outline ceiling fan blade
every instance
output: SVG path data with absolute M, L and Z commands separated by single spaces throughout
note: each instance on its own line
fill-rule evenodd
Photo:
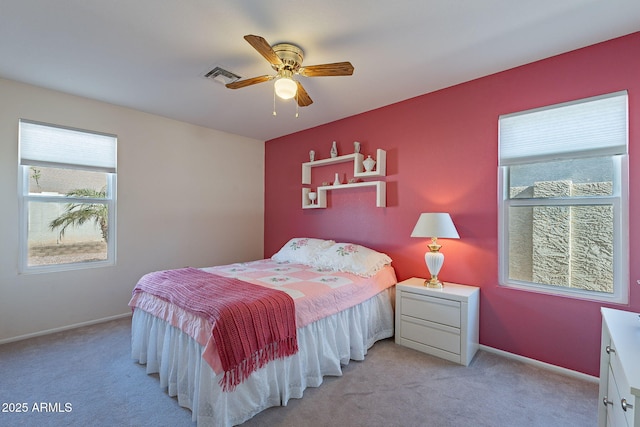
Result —
M 310 98 L 308 94 L 299 81 L 296 81 L 297 85 L 297 95 L 296 93 L 297 102 L 300 107 L 304 107 L 312 104 L 313 100 Z
M 242 88 L 248 86 L 272 80 L 276 76 L 269 75 L 265 75 L 257 77 L 236 81 L 225 85 L 227 88 L 234 89 Z
M 350 62 L 338 62 L 340 63 L 322 64 L 320 65 L 306 66 L 299 69 L 298 74 L 308 77 L 325 76 L 344 76 L 353 74 L 354 68 Z
M 263 38 L 259 36 L 253 35 L 245 35 L 244 39 L 266 59 L 270 64 L 275 65 L 283 65 L 281 60 L 274 51 L 268 42 Z

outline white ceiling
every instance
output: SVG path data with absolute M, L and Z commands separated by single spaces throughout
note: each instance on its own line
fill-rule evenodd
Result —
M 0 76 L 6 78 L 79 95 L 257 139 L 266 140 L 394 103 L 442 88 L 640 30 L 640 0 L 328 0 L 318 1 L 284 0 L 0 0 Z M 295 118 L 295 101 L 277 101 L 277 116 L 273 117 L 273 91 L 271 81 L 233 91 L 202 76 L 217 65 L 246 78 L 273 73 L 267 61 L 242 38 L 247 34 L 262 35 L 269 43 L 290 42 L 299 45 L 305 52 L 304 65 L 349 61 L 356 67 L 352 77 L 299 77 L 314 104 L 300 109 L 300 117 Z

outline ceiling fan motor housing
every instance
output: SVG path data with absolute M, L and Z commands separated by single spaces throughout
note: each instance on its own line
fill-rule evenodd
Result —
M 303 51 L 297 46 L 287 43 L 281 43 L 272 46 L 272 49 L 281 60 L 284 65 L 280 66 L 276 65 L 272 65 L 272 68 L 277 71 L 281 69 L 289 70 L 295 73 L 301 66 L 303 59 Z

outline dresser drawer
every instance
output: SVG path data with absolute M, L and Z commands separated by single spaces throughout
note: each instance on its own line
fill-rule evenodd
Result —
M 403 292 L 401 295 L 402 301 L 402 314 L 408 316 L 423 320 L 459 328 L 461 324 L 461 306 L 459 301 L 445 299 L 410 293 Z
M 614 374 L 611 368 L 609 370 L 609 378 L 607 390 L 607 398 L 610 403 L 608 408 L 607 415 L 608 419 L 607 424 L 609 426 L 628 426 L 629 423 L 621 406 L 621 398 L 618 385 Z
M 640 313 L 631 312 L 602 307 L 601 310 L 603 318 L 602 325 L 600 368 L 599 407 L 599 417 L 598 426 L 603 427 L 640 427 L 640 365 L 637 358 L 640 350 Z
M 418 318 L 402 315 L 401 322 L 402 339 L 410 340 L 423 345 L 439 349 L 454 354 L 459 355 L 461 350 L 461 344 L 460 329 L 433 322 L 426 321 Z
M 626 424 L 618 424 L 617 419 L 613 425 L 634 425 L 634 412 L 636 409 L 634 403 L 634 396 L 629 393 L 630 387 L 624 372 L 619 358 L 617 353 L 615 345 L 612 340 L 611 347 L 615 350 L 610 352 L 610 371 L 609 388 L 611 389 L 611 383 L 614 383 L 615 387 L 615 398 L 613 395 L 608 398 L 613 402 L 613 412 L 618 416 L 622 416 L 625 420 Z M 623 401 L 629 404 L 631 407 L 627 406 L 625 411 L 622 404 Z

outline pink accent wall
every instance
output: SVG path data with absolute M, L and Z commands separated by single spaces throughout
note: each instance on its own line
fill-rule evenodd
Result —
M 413 276 L 425 277 L 427 273 L 423 258 L 427 241 L 409 237 L 420 212 L 450 212 L 461 236 L 460 240 L 441 240 L 446 260 L 439 276 L 443 280 L 481 287 L 480 332 L 481 344 L 594 376 L 598 376 L 601 316 L 598 303 L 498 287 L 497 136 L 498 115 L 626 89 L 629 94 L 630 128 L 630 304 L 616 308 L 640 312 L 640 232 L 640 157 L 636 154 L 640 143 L 640 32 L 475 80 L 267 142 L 265 156 L 265 257 L 271 256 L 290 238 L 296 236 L 318 237 L 359 243 L 390 254 L 400 281 Z M 301 210 L 301 163 L 308 160 L 308 150 L 315 149 L 317 159 L 328 158 L 332 140 L 338 141 L 339 154 L 353 153 L 353 140 L 362 142 L 361 153 L 374 155 L 377 148 L 387 150 L 387 208 L 376 208 L 374 187 L 331 192 L 327 209 Z M 321 181 L 333 180 L 333 166 L 313 169 L 313 188 Z M 314 114 L 311 107 L 302 114 Z

